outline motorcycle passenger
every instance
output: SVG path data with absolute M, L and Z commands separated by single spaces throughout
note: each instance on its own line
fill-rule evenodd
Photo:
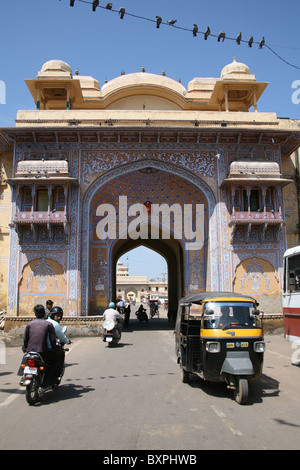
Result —
M 119 332 L 119 334 L 121 334 L 122 328 L 122 323 L 123 317 L 115 308 L 115 304 L 114 302 L 110 302 L 108 307 L 110 307 L 104 311 L 103 316 L 103 321 L 108 320 L 112 320 L 114 321 Z
M 50 317 L 46 320 L 53 325 L 55 331 L 56 339 L 62 345 L 67 344 L 71 344 L 71 342 L 66 336 L 63 332 L 60 325 L 60 321 L 62 320 L 63 315 L 63 311 L 61 307 L 56 306 L 51 309 L 50 313 Z M 56 357 L 55 380 L 60 376 L 64 366 L 65 354 L 63 349 L 58 347 L 56 350 Z
M 71 344 L 71 342 L 66 336 L 63 332 L 60 325 L 63 315 L 63 311 L 61 307 L 56 306 L 51 309 L 49 316 L 47 320 L 53 324 L 55 330 L 56 338 L 63 344 Z
M 34 308 L 36 319 L 28 323 L 25 329 L 23 339 L 23 345 L 22 350 L 24 353 L 32 351 L 39 353 L 43 359 L 50 367 L 47 368 L 45 379 L 45 383 L 51 383 L 55 366 L 56 352 L 56 340 L 54 326 L 45 320 L 45 310 L 43 305 L 36 305 Z
M 117 309 L 120 314 L 124 314 L 124 312 L 125 304 L 123 300 L 122 299 L 118 302 L 117 306 Z

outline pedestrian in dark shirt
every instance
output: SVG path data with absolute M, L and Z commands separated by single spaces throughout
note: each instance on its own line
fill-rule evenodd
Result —
M 26 352 L 33 351 L 39 353 L 43 359 L 50 367 L 47 370 L 47 382 L 51 384 L 52 373 L 53 367 L 50 365 L 56 361 L 56 339 L 54 327 L 51 323 L 45 320 L 45 310 L 43 305 L 35 305 L 34 310 L 36 318 L 28 323 L 25 329 L 23 340 L 23 345 L 22 349 L 24 353 Z M 47 341 L 49 337 L 49 342 Z
M 50 312 L 53 306 L 53 301 L 51 300 L 47 300 L 46 302 L 46 306 L 45 311 L 46 317 L 47 319 L 50 315 Z
M 126 328 L 129 324 L 130 314 L 131 311 L 130 304 L 128 301 L 125 305 L 124 314 L 125 312 L 125 326 Z

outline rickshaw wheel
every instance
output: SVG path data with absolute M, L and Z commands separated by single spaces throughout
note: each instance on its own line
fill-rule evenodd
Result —
M 245 378 L 239 377 L 237 385 L 237 387 L 234 392 L 235 397 L 235 401 L 239 404 L 245 404 L 248 400 L 248 380 Z
M 184 368 L 183 370 L 182 364 L 180 361 L 180 369 L 181 375 L 181 379 L 183 383 L 188 383 L 189 381 L 189 372 L 187 372 Z

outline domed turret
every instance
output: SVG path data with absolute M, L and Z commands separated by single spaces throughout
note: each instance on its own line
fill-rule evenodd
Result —
M 249 67 L 245 64 L 240 62 L 237 62 L 235 56 L 232 63 L 225 66 L 222 70 L 221 75 L 221 79 L 225 80 L 228 79 L 253 80 L 255 80 L 255 76 L 251 74 Z
M 68 78 L 72 78 L 72 72 L 71 68 L 66 62 L 59 60 L 51 60 L 49 61 L 48 61 L 43 65 L 41 70 L 38 74 L 39 79 L 40 78 L 45 77 L 55 77 L 62 78 L 60 77 Z

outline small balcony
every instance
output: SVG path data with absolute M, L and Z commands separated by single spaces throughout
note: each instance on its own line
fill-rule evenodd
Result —
M 256 227 L 260 227 L 260 231 L 262 240 L 264 240 L 267 232 L 268 227 L 273 227 L 275 235 L 275 240 L 277 240 L 280 232 L 285 222 L 281 211 L 277 212 L 273 211 L 236 211 L 232 210 L 234 211 L 229 215 L 229 224 L 232 228 L 231 238 L 231 242 L 233 242 L 237 228 L 242 226 L 246 226 L 246 233 L 245 238 L 249 242 L 252 228 Z
M 229 218 L 230 220 L 229 225 L 240 224 L 245 224 L 249 223 L 254 224 L 262 224 L 266 223 L 271 224 L 282 224 L 284 221 L 281 212 L 276 212 L 272 210 L 270 211 L 233 211 Z
M 18 211 L 18 209 L 14 217 L 13 222 L 20 224 L 29 224 L 34 223 L 49 224 L 47 223 L 56 224 L 64 224 L 68 223 L 66 211 Z

